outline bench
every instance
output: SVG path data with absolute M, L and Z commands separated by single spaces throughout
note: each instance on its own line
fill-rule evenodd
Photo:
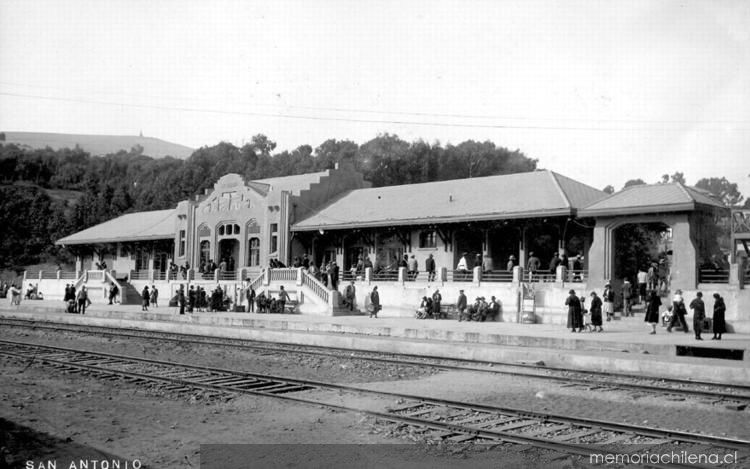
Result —
M 440 313 L 437 319 L 457 319 L 458 317 L 458 312 L 455 304 L 449 304 L 441 303 Z M 436 319 L 433 317 L 429 319 Z

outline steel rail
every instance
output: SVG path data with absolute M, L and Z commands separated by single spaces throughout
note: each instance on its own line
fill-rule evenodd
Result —
M 170 362 L 67 348 L 8 341 L 0 341 L 0 345 L 22 349 L 27 353 L 19 353 L 0 348 L 1 354 L 53 364 L 63 367 L 79 368 L 109 375 L 115 374 L 144 380 L 165 382 L 226 392 L 236 392 L 277 397 L 310 404 L 329 406 L 329 402 L 263 391 L 271 383 L 290 385 L 303 390 L 317 389 L 343 391 L 411 401 L 423 405 L 439 406 L 471 412 L 512 415 L 517 418 L 535 419 L 545 423 L 551 422 L 610 431 L 697 444 L 711 444 L 719 447 L 741 451 L 750 450 L 750 441 L 695 433 L 661 429 L 653 427 L 638 427 L 621 423 L 536 412 L 528 410 L 446 400 L 385 391 L 378 391 L 353 386 L 280 376 L 276 376 Z M 256 379 L 260 385 L 257 389 L 246 389 L 228 384 L 196 381 L 192 379 L 160 376 L 134 371 L 112 369 L 89 363 L 78 363 L 64 357 L 48 358 L 37 353 L 51 350 L 56 356 L 62 352 L 82 356 L 82 362 L 91 362 L 97 360 L 113 360 L 130 364 L 158 365 L 170 369 L 179 369 L 195 371 L 216 375 L 215 379 L 226 378 L 247 378 Z M 449 423 L 441 425 L 442 429 L 457 429 L 460 433 L 477 434 L 478 429 Z M 361 408 L 340 406 L 345 410 L 369 413 L 374 412 Z M 379 417 L 394 419 L 393 413 L 377 413 Z M 520 437 L 500 431 L 497 435 Z M 399 420 L 405 417 L 396 415 Z M 415 417 L 404 416 L 410 420 Z M 36 352 L 33 356 L 28 352 Z
M 380 356 L 368 356 L 369 351 L 355 351 L 340 348 L 282 343 L 267 343 L 243 339 L 223 338 L 201 335 L 153 331 L 130 328 L 114 328 L 105 326 L 75 325 L 45 321 L 32 321 L 14 318 L 10 319 L 2 318 L 0 324 L 10 321 L 25 322 L 20 327 L 60 330 L 80 333 L 85 331 L 97 334 L 137 338 L 145 338 L 219 346 L 238 347 L 268 351 L 326 356 L 338 358 L 358 359 L 398 365 L 427 366 L 447 370 L 490 373 L 570 383 L 583 386 L 598 386 L 604 389 L 639 391 L 662 395 L 681 395 L 703 398 L 745 402 L 750 400 L 750 394 L 742 394 L 670 387 L 671 386 L 705 386 L 733 388 L 742 391 L 750 391 L 750 386 L 721 384 L 713 382 L 646 377 L 638 375 L 569 369 L 514 363 L 490 362 L 434 357 L 419 357 L 419 361 L 406 358 L 387 358 Z M 529 372 L 489 369 L 490 365 L 511 367 L 556 373 L 573 373 L 590 375 L 616 381 L 603 383 L 598 379 L 544 374 Z M 616 379 L 629 379 L 645 381 L 660 381 L 660 385 L 622 382 Z M 485 365 L 484 367 L 448 364 L 444 363 L 431 363 L 427 360 L 449 361 L 471 365 Z M 413 357 L 408 355 L 386 354 L 395 357 Z

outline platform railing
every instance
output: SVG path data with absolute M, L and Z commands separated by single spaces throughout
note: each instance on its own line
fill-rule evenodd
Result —
M 130 280 L 150 280 L 149 270 L 131 270 L 129 276 Z
M 219 271 L 218 274 L 218 280 L 232 281 L 237 280 L 237 272 L 235 271 Z
M 153 279 L 156 281 L 162 281 L 167 280 L 168 272 L 166 271 L 155 270 L 153 274 Z
M 59 279 L 64 280 L 76 280 L 78 277 L 77 273 L 74 271 L 59 271 Z
M 588 277 L 588 271 L 584 269 L 576 270 L 566 270 L 566 282 L 585 282 Z
M 473 274 L 472 270 L 447 270 L 447 282 L 472 282 L 473 278 Z
M 298 268 L 272 268 L 268 270 L 269 274 L 269 280 L 274 281 L 296 281 Z
M 398 281 L 399 276 L 397 270 L 381 270 L 372 274 L 372 281 Z
M 505 271 L 486 271 L 481 273 L 481 282 L 505 282 L 509 283 L 513 281 L 513 273 Z
M 728 269 L 700 269 L 699 272 L 699 283 L 707 283 L 716 284 L 729 283 L 730 274 Z

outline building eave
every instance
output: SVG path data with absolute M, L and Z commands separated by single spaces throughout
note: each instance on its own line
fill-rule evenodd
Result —
M 570 208 L 555 209 L 518 213 L 502 213 L 478 215 L 469 215 L 461 217 L 455 217 L 451 216 L 396 220 L 383 220 L 368 222 L 322 224 L 303 226 L 293 225 L 290 231 L 299 232 L 326 230 L 338 230 L 362 228 L 377 228 L 393 226 L 415 226 L 441 224 L 461 223 L 481 221 L 502 220 L 523 219 L 560 216 L 575 216 L 575 211 Z

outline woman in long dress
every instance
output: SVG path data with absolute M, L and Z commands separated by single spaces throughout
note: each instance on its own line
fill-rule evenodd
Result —
M 571 329 L 571 332 L 576 332 L 577 328 L 579 332 L 583 332 L 583 320 L 580 300 L 573 289 L 569 291 L 570 296 L 567 298 L 565 303 L 568 307 L 568 314 L 567 327 Z
M 721 340 L 721 335 L 727 331 L 726 328 L 725 315 L 726 307 L 723 298 L 718 293 L 714 293 L 714 305 L 712 322 L 714 335 L 711 340 Z
M 593 329 L 599 332 L 603 332 L 602 324 L 603 320 L 602 315 L 602 301 L 600 297 L 595 292 L 591 292 L 591 297 L 592 297 L 589 309 L 591 316 L 591 322 Z
M 652 290 L 649 294 L 647 302 L 646 312 L 645 314 L 644 321 L 650 324 L 652 328 L 651 335 L 656 334 L 656 326 L 659 321 L 659 308 L 662 303 L 660 298 L 656 291 Z

